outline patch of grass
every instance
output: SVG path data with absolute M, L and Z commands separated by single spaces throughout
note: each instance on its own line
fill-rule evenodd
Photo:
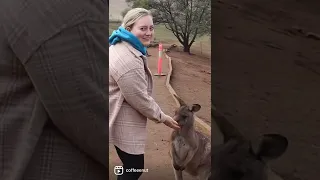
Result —
M 191 52 L 195 54 L 202 55 L 208 57 L 210 57 L 211 51 L 211 40 L 209 36 L 207 36 L 197 37 L 191 48 Z M 173 43 L 179 45 L 177 46 L 181 46 L 180 42 L 178 40 L 171 31 L 167 29 L 164 25 L 160 24 L 155 26 L 155 37 L 156 41 L 159 41 L 163 43 Z M 112 21 L 114 22 L 109 22 L 109 35 L 121 25 L 121 22 L 116 22 Z
M 164 42 L 168 42 L 177 43 L 178 41 L 177 39 L 171 31 L 167 29 L 164 25 L 160 24 L 161 25 L 156 25 L 155 28 L 155 37 L 157 41 Z
M 121 24 L 121 22 L 109 22 L 109 34 L 110 36 L 112 32 L 118 28 Z

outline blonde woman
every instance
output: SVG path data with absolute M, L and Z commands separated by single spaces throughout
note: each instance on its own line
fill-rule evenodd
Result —
M 146 48 L 150 43 L 154 34 L 154 28 L 152 16 L 149 10 L 141 8 L 136 8 L 127 12 L 123 20 L 122 24 L 117 30 L 113 32 L 109 38 L 110 47 L 109 48 L 109 136 L 109 142 L 114 145 L 125 169 L 132 169 L 130 168 L 140 169 L 144 169 L 144 156 L 147 131 L 146 128 L 148 118 L 157 123 L 163 123 L 167 126 L 174 129 L 179 129 L 177 122 L 163 112 L 159 106 L 151 96 L 153 88 L 153 82 L 152 75 L 147 65 L 146 52 Z M 131 173 L 127 174 L 124 169 L 124 174 L 117 179 L 138 179 L 142 173 Z

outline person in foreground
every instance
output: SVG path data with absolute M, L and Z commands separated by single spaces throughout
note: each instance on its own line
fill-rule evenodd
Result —
M 53 0 L 34 0 L 30 1 L 20 0 L 12 0 L 8 1 L 0 1 L 0 180 L 108 180 L 108 133 L 107 77 L 108 41 L 105 35 L 108 30 L 108 6 L 107 1 L 95 0 L 65 0 L 61 1 Z
M 117 153 L 123 164 L 124 169 L 128 169 L 132 168 L 139 169 L 144 169 L 144 158 L 147 130 L 146 131 L 147 118 L 157 123 L 163 123 L 167 126 L 174 129 L 179 129 L 178 123 L 169 116 L 163 112 L 159 106 L 151 96 L 153 88 L 153 80 L 151 72 L 148 67 L 146 56 L 146 46 L 149 45 L 153 37 L 154 31 L 153 19 L 150 11 L 142 8 L 134 8 L 125 15 L 121 26 L 117 30 L 113 32 L 109 38 L 110 47 L 109 48 L 109 142 L 115 146 Z M 136 173 L 126 173 L 124 170 L 124 174 L 118 177 L 118 179 L 125 180 L 136 180 L 141 176 L 142 172 Z

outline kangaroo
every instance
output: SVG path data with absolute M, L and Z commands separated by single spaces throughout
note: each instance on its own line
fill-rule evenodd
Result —
M 272 159 L 275 159 L 283 155 L 288 146 L 288 142 L 287 138 L 279 134 L 264 134 L 257 138 L 252 140 L 247 140 L 225 117 L 218 113 L 212 105 L 211 110 L 211 117 L 215 122 L 223 135 L 224 143 L 213 148 L 212 157 L 213 158 L 212 165 L 212 172 L 210 180 L 268 180 L 267 167 L 267 162 Z
M 176 180 L 183 180 L 182 172 L 185 171 L 201 180 L 267 180 L 268 178 L 267 163 L 271 160 L 279 158 L 286 152 L 289 143 L 287 138 L 280 134 L 264 134 L 254 139 L 250 140 L 246 138 L 222 115 L 216 110 L 212 103 L 211 112 L 211 117 L 213 121 L 215 121 L 223 136 L 224 143 L 213 147 L 212 152 L 210 140 L 204 135 L 194 129 L 194 121 L 193 114 L 200 110 L 201 106 L 198 104 L 194 104 L 189 106 L 178 97 L 174 96 L 178 99 L 180 106 L 175 112 L 174 118 L 182 128 L 178 131 L 173 131 L 171 135 L 171 147 L 170 154 L 172 158 L 172 163 Z
M 194 104 L 189 106 L 183 101 L 175 95 L 180 104 L 180 106 L 175 112 L 173 119 L 176 120 L 181 128 L 172 132 L 170 142 L 171 148 L 169 152 L 172 159 L 172 164 L 176 180 L 183 180 L 182 172 L 184 171 L 195 177 L 199 180 L 207 180 L 211 174 L 211 140 L 206 136 L 200 132 L 196 131 L 194 127 L 194 113 L 200 110 L 201 106 L 198 104 Z

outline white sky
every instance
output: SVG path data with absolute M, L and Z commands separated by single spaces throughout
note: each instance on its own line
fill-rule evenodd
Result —
M 126 4 L 125 0 L 109 0 L 109 19 L 119 19 L 121 20 L 122 18 L 121 13 L 124 9 L 128 7 L 127 2 Z

